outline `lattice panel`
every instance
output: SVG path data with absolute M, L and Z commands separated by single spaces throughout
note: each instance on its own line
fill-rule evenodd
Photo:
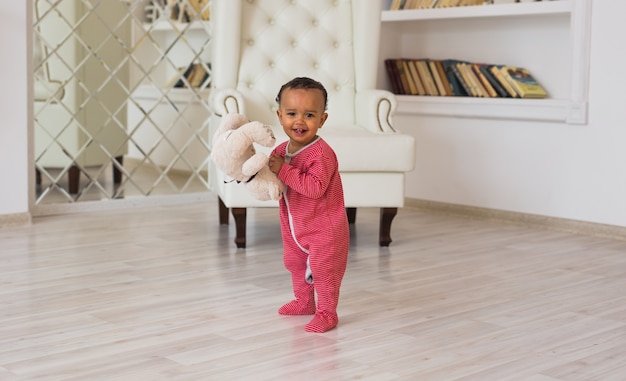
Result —
M 34 34 L 35 56 L 35 159 L 37 174 L 37 204 L 94 200 L 206 191 L 208 187 L 209 133 L 208 91 L 211 73 L 209 50 L 210 36 L 210 3 L 203 0 L 35 0 Z

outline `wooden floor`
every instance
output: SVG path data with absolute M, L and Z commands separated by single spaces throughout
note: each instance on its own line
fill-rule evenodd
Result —
M 388 249 L 377 247 L 377 209 L 359 210 L 339 308 L 339 327 L 322 335 L 303 332 L 309 317 L 281 317 L 276 309 L 291 298 L 289 273 L 282 266 L 277 209 L 249 211 L 248 249 L 237 250 L 233 242 L 234 226 L 218 226 L 216 202 L 202 204 L 38 217 L 32 226 L 0 229 L 0 380 L 194 380 L 430 380 L 626 381 L 626 242 L 541 230 L 405 208 L 400 211 L 391 230 L 394 241 Z

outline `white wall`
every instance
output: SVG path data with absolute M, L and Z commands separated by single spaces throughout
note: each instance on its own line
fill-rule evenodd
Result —
M 4 90 L 0 92 L 0 148 L 0 174 L 1 178 L 0 193 L 0 215 L 15 215 L 27 213 L 29 209 L 29 172 L 28 117 L 29 113 L 28 109 L 27 72 L 33 68 L 27 64 L 27 24 L 27 6 L 24 1 L 5 1 L 0 2 L 0 57 L 0 81 Z
M 396 117 L 395 122 L 402 131 L 413 134 L 417 138 L 418 150 L 417 169 L 410 174 L 407 184 L 407 197 L 411 198 L 616 225 L 626 227 L 626 92 L 626 76 L 621 75 L 620 63 L 626 59 L 626 50 L 617 37 L 626 33 L 623 16 L 626 12 L 626 2 L 608 1 L 594 1 L 592 13 L 592 41 L 588 125 L 572 125 L 549 123 L 442 118 L 435 117 L 427 118 L 402 115 Z
M 620 63 L 626 59 L 626 50 L 618 37 L 626 33 L 623 17 L 626 12 L 626 1 L 593 1 L 591 64 L 588 126 L 508 121 L 489 121 L 429 118 L 416 125 L 408 116 L 398 116 L 395 121 L 403 131 L 413 133 L 418 138 L 418 160 L 416 170 L 409 175 L 407 197 L 616 225 L 626 227 L 626 76 L 621 75 Z M 0 6 L 1 50 L 0 74 L 5 90 L 1 95 L 0 142 L 0 173 L 2 177 L 0 215 L 28 212 L 29 174 L 26 77 L 26 6 L 20 1 L 1 1 Z

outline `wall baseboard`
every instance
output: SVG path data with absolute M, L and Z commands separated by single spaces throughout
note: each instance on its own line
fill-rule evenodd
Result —
M 464 216 L 470 218 L 474 218 L 512 223 L 520 225 L 571 233 L 626 241 L 626 227 L 589 222 L 552 217 L 530 214 L 477 207 L 416 199 L 406 198 L 404 206 L 420 209 L 449 214 Z
M 176 205 L 181 205 L 195 203 L 210 200 L 217 201 L 217 197 L 208 191 L 201 193 L 192 193 L 169 195 L 155 195 L 147 197 L 132 197 L 125 199 L 107 200 L 83 201 L 72 203 L 44 204 L 34 206 L 31 211 L 33 217 L 67 214 L 88 212 L 109 211 L 132 208 L 145 208 Z
M 17 226 L 28 225 L 32 222 L 30 213 L 20 213 L 18 214 L 14 214 L 0 215 L 0 228 L 4 227 Z

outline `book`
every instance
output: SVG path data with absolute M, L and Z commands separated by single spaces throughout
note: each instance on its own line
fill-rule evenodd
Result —
M 192 68 L 191 71 L 187 77 L 186 76 L 187 80 L 188 87 L 194 87 L 193 84 L 195 80 L 196 75 L 198 72 L 198 65 L 196 64 L 192 64 Z
M 191 63 L 187 68 L 183 69 L 179 69 L 179 73 L 172 79 L 168 85 L 168 87 L 172 86 L 176 88 L 199 87 L 205 87 L 208 85 L 206 83 L 209 78 L 209 72 L 206 68 L 209 67 L 210 69 L 210 64 L 206 67 L 202 64 L 198 63 Z
M 440 1 L 437 3 L 437 7 L 454 7 L 459 6 L 459 4 L 461 0 L 443 0 L 445 1 Z
M 189 81 L 190 86 L 196 88 L 202 88 L 207 87 L 205 83 L 209 76 L 209 72 L 208 72 L 206 67 L 202 64 L 196 64 Z
M 436 65 L 435 60 L 428 60 L 427 62 L 432 76 L 434 80 L 436 87 L 437 87 L 438 95 L 443 96 L 447 95 L 446 94 L 446 90 L 443 85 L 443 83 Z
M 209 0 L 187 0 L 193 9 L 195 13 L 192 18 L 198 18 L 205 21 L 211 20 L 210 19 L 211 14 Z
M 393 0 L 391 4 L 389 9 L 392 10 L 399 10 L 403 9 L 403 8 L 405 1 L 406 0 Z
M 459 68 L 459 64 L 463 63 L 461 61 L 454 61 L 451 66 L 451 69 L 457 79 L 458 82 L 461 86 L 466 96 L 473 96 L 470 84 L 466 81 L 460 69 Z
M 421 0 L 407 0 L 405 4 L 403 9 L 415 9 L 419 8 L 419 4 L 421 3 Z
M 479 80 L 481 84 L 486 91 L 489 97 L 498 97 L 498 94 L 491 84 L 488 80 L 480 70 L 480 64 L 472 63 L 471 67 L 474 72 L 474 73 Z
M 468 63 L 464 65 L 464 69 L 465 69 L 470 80 L 475 87 L 476 91 L 477 92 L 479 97 L 490 97 L 489 93 L 488 92 L 485 88 L 480 80 L 473 70 L 472 63 Z
M 431 0 L 430 4 L 427 4 L 429 5 L 425 8 L 433 8 L 437 7 L 437 3 L 444 0 Z
M 449 96 L 453 96 L 454 94 L 451 87 L 448 77 L 444 69 L 443 62 L 442 60 L 436 60 L 435 63 L 436 68 L 439 73 L 444 89 L 444 93 L 443 95 Z
M 463 82 L 467 86 L 468 90 L 468 94 L 469 94 L 473 97 L 480 97 L 481 95 L 475 83 L 471 79 L 468 72 L 467 67 L 468 63 L 458 63 L 454 66 L 456 66 L 461 76 Z
M 435 4 L 440 0 L 422 0 L 421 8 L 424 9 L 428 9 L 433 8 L 434 4 Z
M 410 95 L 411 93 L 411 89 L 407 74 L 409 74 L 405 72 L 405 67 L 401 59 L 395 59 L 394 62 L 397 68 L 397 71 L 402 89 L 402 94 Z
M 453 69 L 458 61 L 453 59 L 442 59 L 442 65 L 446 74 L 448 78 L 451 89 L 454 96 L 469 96 L 465 89 L 460 82 L 458 78 Z
M 393 93 L 399 95 L 403 94 L 402 91 L 403 91 L 402 87 L 397 70 L 397 65 L 396 67 L 395 59 L 385 59 L 384 62 L 389 81 L 390 81 Z
M 188 87 L 189 83 L 189 79 L 194 69 L 195 64 L 191 64 L 183 71 L 182 76 L 179 74 L 174 78 L 178 78 L 178 79 L 175 83 L 174 87 L 177 88 L 181 88 Z
M 426 59 L 422 59 L 416 61 L 418 72 L 423 82 L 427 95 L 435 96 L 439 95 L 438 91 L 431 73 L 430 72 Z
M 413 80 L 417 87 L 418 95 L 426 95 L 426 92 L 424 86 L 417 70 L 417 68 L 415 64 L 415 60 L 409 59 L 407 59 L 407 64 Z
M 409 86 L 409 95 L 419 95 L 419 94 L 416 82 L 410 70 L 409 64 L 407 59 L 398 59 L 398 63 L 402 66 L 402 72 L 406 75 L 407 79 L 407 82 Z
M 467 65 L 467 69 L 469 72 L 478 89 L 482 96 L 488 98 L 492 97 L 489 91 L 484 85 L 481 79 L 474 69 L 474 63 L 468 63 Z
M 527 69 L 521 67 L 509 66 L 502 66 L 500 69 L 504 77 L 510 84 L 521 98 L 545 98 L 547 95 L 546 91 L 530 73 Z
M 510 97 L 510 95 L 502 86 L 496 78 L 492 74 L 489 69 L 493 65 L 483 64 L 478 64 L 479 71 L 481 72 L 490 83 L 495 91 L 496 91 L 499 97 Z
M 518 97 L 518 94 L 504 77 L 502 72 L 500 70 L 501 65 L 494 65 L 489 68 L 489 70 L 511 97 L 515 98 Z

